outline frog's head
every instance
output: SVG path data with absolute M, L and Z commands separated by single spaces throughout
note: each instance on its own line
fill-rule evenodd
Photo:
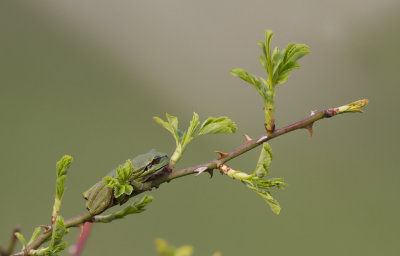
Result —
M 159 151 L 160 155 L 155 155 L 152 160 L 145 168 L 146 171 L 151 170 L 157 171 L 157 170 L 161 169 L 167 165 L 169 164 L 170 160 L 168 156 L 169 155 L 164 154 L 160 152 Z
M 142 182 L 147 180 L 151 177 L 159 173 L 163 170 L 164 170 L 164 167 L 168 165 L 170 160 L 168 156 L 165 153 L 159 152 L 154 149 L 153 149 L 148 152 L 148 153 L 135 157 L 132 161 L 133 167 L 134 165 L 134 170 L 138 171 L 139 175 L 135 177 L 135 179 L 140 177 Z

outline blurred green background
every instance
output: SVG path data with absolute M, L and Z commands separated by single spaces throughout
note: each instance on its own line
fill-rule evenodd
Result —
M 399 173 L 395 157 L 398 153 L 400 119 L 396 111 L 399 91 L 400 2 L 387 0 L 305 1 L 102 1 L 0 1 L 0 120 L 1 195 L 0 244 L 5 248 L 14 224 L 21 224 L 23 234 L 29 236 L 36 225 L 49 223 L 54 192 L 55 164 L 63 154 L 73 155 L 74 162 L 69 174 L 62 215 L 68 218 L 85 211 L 81 193 L 118 164 L 153 147 L 171 154 L 174 146 L 172 137 L 152 120 L 153 115 L 163 116 L 165 112 L 179 116 L 181 124 L 186 125 L 195 110 L 203 120 L 209 116 L 227 115 L 238 123 L 238 134 L 203 137 L 192 142 L 179 166 L 183 167 L 215 158 L 214 150 L 227 151 L 243 143 L 243 132 L 255 138 L 263 133 L 262 100 L 254 89 L 228 74 L 232 68 L 240 67 L 262 76 L 263 71 L 257 60 L 260 50 L 256 43 L 263 38 L 264 29 L 271 29 L 276 33 L 272 44 L 284 47 L 288 42 L 307 43 L 313 53 L 301 60 L 302 68 L 293 72 L 287 83 L 280 87 L 277 97 L 277 127 L 305 118 L 313 110 L 342 105 L 363 98 L 371 100 L 365 114 L 349 114 L 318 122 L 314 127 L 314 135 L 311 140 L 306 131 L 296 131 L 271 142 L 275 157 L 271 167 L 272 177 L 284 177 L 289 184 L 288 188 L 275 194 L 282 207 L 281 216 L 275 216 L 261 198 L 237 182 L 217 174 L 211 181 L 207 175 L 186 177 L 172 182 L 151 193 L 155 198 L 146 212 L 108 225 L 95 225 L 83 255 L 155 255 L 153 240 L 159 236 L 176 245 L 189 244 L 195 246 L 195 255 L 209 255 L 218 250 L 225 255 L 399 255 L 400 226 Z M 235 168 L 249 170 L 254 168 L 259 150 L 255 150 L 229 163 Z M 72 229 L 67 241 L 74 243 L 79 229 Z

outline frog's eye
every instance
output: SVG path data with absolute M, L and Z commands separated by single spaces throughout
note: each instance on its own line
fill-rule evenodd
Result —
M 156 164 L 160 163 L 160 161 L 162 157 L 158 156 L 156 157 L 152 160 L 152 164 Z

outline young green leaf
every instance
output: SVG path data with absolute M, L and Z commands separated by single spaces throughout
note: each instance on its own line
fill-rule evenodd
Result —
M 26 249 L 25 248 L 27 244 L 26 245 L 26 240 L 22 234 L 18 232 L 15 232 L 14 234 L 17 239 L 19 240 L 22 245 L 22 249 Z
M 64 186 L 66 178 L 66 175 L 62 175 L 62 176 L 57 177 L 56 182 L 56 198 L 61 201 L 65 190 L 65 186 Z
M 60 200 L 61 200 L 64 192 L 64 183 L 66 178 L 67 170 L 70 166 L 71 163 L 73 159 L 72 157 L 68 155 L 65 155 L 57 162 L 56 167 L 57 172 L 56 191 L 56 197 Z
M 114 197 L 117 198 L 124 194 L 129 195 L 133 192 L 133 188 L 129 180 L 132 177 L 134 169 L 132 162 L 129 158 L 124 165 L 124 166 L 119 165 L 116 170 L 116 178 L 109 176 L 107 176 L 103 178 L 103 182 L 106 186 L 114 191 Z
M 128 159 L 123 167 L 120 164 L 118 167 L 116 172 L 118 180 L 121 182 L 119 183 L 124 183 L 132 176 L 133 172 L 133 167 L 132 163 L 130 159 Z
M 166 114 L 166 115 L 168 122 L 172 127 L 174 130 L 178 130 L 178 118 L 174 116 L 172 116 L 167 113 Z
M 52 223 L 56 218 L 58 214 L 59 214 L 62 203 L 62 199 L 65 189 L 65 185 L 64 187 L 67 171 L 73 159 L 72 157 L 68 155 L 64 155 L 61 159 L 61 160 L 57 162 L 56 167 L 57 174 L 56 185 L 56 194 L 53 206 L 52 217 Z
M 36 227 L 34 230 L 32 235 L 28 243 L 29 246 L 34 240 L 35 240 L 39 237 L 42 232 L 42 227 Z
M 261 41 L 258 43 L 261 48 L 263 55 L 264 56 L 260 56 L 259 59 L 260 62 L 264 68 L 267 74 L 268 75 L 272 73 L 272 62 L 270 44 L 272 39 L 274 35 L 272 31 L 270 30 L 265 30 L 265 41 Z
M 279 56 L 274 63 L 273 83 L 276 84 L 280 83 L 281 84 L 285 83 L 290 74 L 288 72 L 301 67 L 297 61 L 301 58 L 310 53 L 309 47 L 304 44 L 294 44 L 292 43 L 287 46 L 285 50 L 279 52 Z
M 59 254 L 57 254 L 65 249 L 67 244 L 66 242 L 62 242 L 63 236 L 69 232 L 67 228 L 65 226 L 63 217 L 59 216 L 57 216 L 57 218 L 53 226 L 53 229 L 49 247 L 45 248 L 39 248 L 38 250 L 34 250 L 31 252 L 29 252 L 33 255 L 44 256 L 55 256 Z
M 274 188 L 280 188 L 286 185 L 282 178 L 270 179 L 267 180 L 254 175 L 250 175 L 246 173 L 240 171 L 234 170 L 225 165 L 220 166 L 220 170 L 227 175 L 232 178 L 240 181 L 244 184 L 249 188 L 258 194 L 268 203 L 272 210 L 275 214 L 279 214 L 280 210 L 279 203 L 273 198 L 271 194 L 270 189 Z
M 201 126 L 197 134 L 199 135 L 208 134 L 229 133 L 235 133 L 237 129 L 236 124 L 231 120 L 227 117 L 222 116 L 222 117 L 215 118 L 213 117 L 209 117 Z
M 231 72 L 230 72 L 232 76 L 238 77 L 245 81 L 254 86 L 254 88 L 260 92 L 261 95 L 261 83 L 257 77 L 240 68 L 238 68 L 231 70 Z
M 360 109 L 363 107 L 367 105 L 368 103 L 368 99 L 362 99 L 364 100 L 359 100 L 345 105 L 338 108 L 337 107 L 338 114 L 344 113 L 347 112 L 357 112 L 362 113 L 364 112 Z
M 128 195 L 132 194 L 133 190 L 133 188 L 130 184 L 126 184 L 124 185 L 125 187 L 125 194 Z
M 118 212 L 103 216 L 96 216 L 95 219 L 96 222 L 100 222 L 107 223 L 112 221 L 116 219 L 120 219 L 128 215 L 133 214 L 140 213 L 144 211 L 145 210 L 145 206 L 150 203 L 153 199 L 152 196 L 144 196 L 140 201 L 134 202 L 130 205 L 119 211 Z
M 56 220 L 53 226 L 53 228 L 50 245 L 49 247 L 51 251 L 55 249 L 61 244 L 63 236 L 69 232 L 67 228 L 65 226 L 63 217 L 59 215 Z
M 258 58 L 267 75 L 267 79 L 261 78 L 263 77 L 258 78 L 242 69 L 232 69 L 231 74 L 240 78 L 254 86 L 263 99 L 264 101 L 264 105 L 265 127 L 267 131 L 267 134 L 271 134 L 275 129 L 275 121 L 274 114 L 275 108 L 274 103 L 275 89 L 276 85 L 285 83 L 290 75 L 289 71 L 300 67 L 297 61 L 304 56 L 310 53 L 308 45 L 290 43 L 284 50 L 280 50 L 276 46 L 271 53 L 271 42 L 274 35 L 271 30 L 265 30 L 265 40 L 258 43 L 262 51 L 262 55 Z
M 278 202 L 272 197 L 271 193 L 267 190 L 257 189 L 257 187 L 253 187 L 247 186 L 262 197 L 267 203 L 270 207 L 273 213 L 277 214 L 278 215 L 280 214 L 281 208 Z
M 72 157 L 68 155 L 64 155 L 60 160 L 59 162 L 58 160 L 56 167 L 57 165 L 57 172 L 58 176 L 61 176 L 66 174 L 66 172 L 70 165 L 73 159 Z
M 254 173 L 257 177 L 262 178 L 268 176 L 268 169 L 270 164 L 272 160 L 272 150 L 270 146 L 266 141 L 263 145 Z
M 172 116 L 167 113 L 166 115 L 168 122 L 166 122 L 160 118 L 158 117 L 153 117 L 154 120 L 159 124 L 169 131 L 174 137 L 176 144 L 177 145 L 178 145 L 180 140 L 178 132 L 178 121 L 177 117 Z
M 59 256 L 56 254 L 62 251 L 66 248 L 67 244 L 65 241 L 64 243 L 63 243 L 59 245 L 55 248 L 54 249 L 51 254 L 48 255 L 50 256 Z
M 292 43 L 288 44 L 284 50 L 280 50 L 276 47 L 271 55 L 271 41 L 273 37 L 272 31 L 266 29 L 265 34 L 265 42 L 260 42 L 259 44 L 264 55 L 259 57 L 259 61 L 264 68 L 268 77 L 268 83 L 274 88 L 276 84 L 281 83 L 279 84 L 285 83 L 290 74 L 288 72 L 301 66 L 296 62 L 304 56 L 310 53 L 308 45 L 302 44 L 296 44 Z
M 184 148 L 197 134 L 196 135 L 196 130 L 200 123 L 199 122 L 199 117 L 197 113 L 195 112 L 194 111 L 192 121 L 191 119 L 189 127 L 185 133 L 184 132 L 182 138 L 181 143 Z
M 198 114 L 194 112 L 188 128 L 185 132 L 181 132 L 178 128 L 178 119 L 173 116 L 167 115 L 168 122 L 166 122 L 161 119 L 157 117 L 154 117 L 154 120 L 165 128 L 173 134 L 176 142 L 176 147 L 174 152 L 171 157 L 169 164 L 169 168 L 173 168 L 178 161 L 179 161 L 183 154 L 187 145 L 196 137 L 199 135 L 207 134 L 226 133 L 234 133 L 237 129 L 235 123 L 226 117 L 221 117 L 217 118 L 209 117 L 202 125 L 198 130 L 199 122 L 199 118 Z
M 103 183 L 106 184 L 107 187 L 111 189 L 114 189 L 115 186 L 119 184 L 119 183 L 118 179 L 108 176 L 107 176 L 103 178 Z
M 141 212 L 145 211 L 145 207 L 151 202 L 152 202 L 153 198 L 152 196 L 144 196 L 140 201 L 134 202 L 129 206 L 120 211 L 116 212 L 115 214 L 116 218 L 122 218 L 128 215 L 133 214 L 141 213 Z
M 266 82 L 264 83 L 260 82 L 265 79 L 261 78 L 260 77 L 261 81 L 255 76 L 240 68 L 238 68 L 236 69 L 231 70 L 231 75 L 237 77 L 238 77 L 252 85 L 257 91 L 263 99 L 264 101 L 268 100 L 264 97 L 266 97 L 267 86 Z
M 112 186 L 106 186 L 108 187 L 112 189 L 113 189 L 114 193 L 114 197 L 117 198 L 124 194 L 129 195 L 133 192 L 133 186 L 128 183 L 124 183 L 124 184 L 119 183 L 117 184 L 116 184 L 111 187 Z
M 113 188 L 114 192 L 114 196 L 115 198 L 119 198 L 122 194 L 124 194 L 126 189 L 125 185 L 119 184 L 115 185 Z

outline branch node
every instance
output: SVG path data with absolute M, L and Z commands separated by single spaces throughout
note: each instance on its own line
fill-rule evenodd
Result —
M 231 168 L 228 166 L 224 164 L 220 164 L 218 167 L 221 174 L 227 174 Z
M 267 135 L 271 135 L 275 130 L 275 124 L 273 119 L 272 121 L 272 125 L 270 125 L 264 124 L 265 128 L 267 132 Z M 268 128 L 268 126 L 271 126 L 271 128 Z
M 332 117 L 338 114 L 339 112 L 339 108 L 330 108 L 328 109 L 323 111 L 325 117 L 328 118 Z

